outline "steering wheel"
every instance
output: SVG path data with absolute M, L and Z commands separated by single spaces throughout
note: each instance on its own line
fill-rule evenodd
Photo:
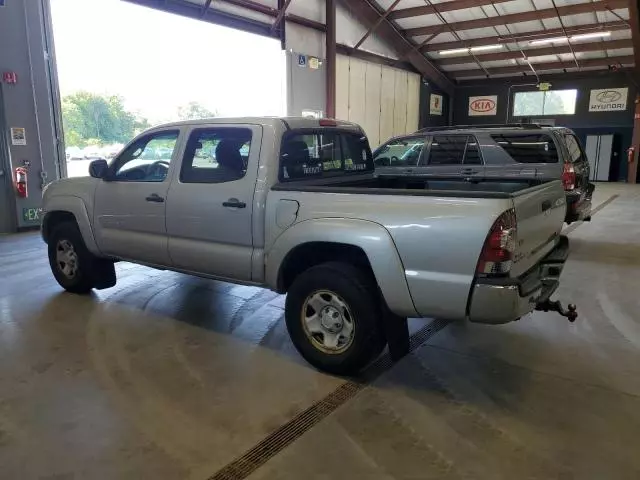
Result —
M 170 165 L 168 161 L 158 160 L 149 165 L 147 172 L 147 176 L 166 176 Z M 164 167 L 162 170 L 160 166 Z
M 395 163 L 399 162 L 399 158 L 396 156 L 392 156 L 391 159 L 391 163 Z

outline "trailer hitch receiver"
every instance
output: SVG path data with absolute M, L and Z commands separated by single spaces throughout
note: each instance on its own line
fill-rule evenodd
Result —
M 570 322 L 574 322 L 578 317 L 577 309 L 576 305 L 572 304 L 568 304 L 566 311 L 560 301 L 552 301 L 547 299 L 547 300 L 537 303 L 535 310 L 540 311 L 548 312 L 550 311 L 559 313 L 562 316 L 567 318 Z

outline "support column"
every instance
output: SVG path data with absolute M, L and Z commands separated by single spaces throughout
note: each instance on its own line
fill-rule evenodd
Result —
M 326 73 L 326 112 L 325 116 L 329 118 L 335 118 L 336 112 L 336 7 L 335 0 L 326 0 L 326 53 L 325 57 Z
M 635 148 L 634 157 L 634 161 L 628 164 L 627 182 L 635 184 L 638 170 L 638 161 L 640 161 L 640 94 L 636 96 L 634 108 L 634 124 L 631 146 Z

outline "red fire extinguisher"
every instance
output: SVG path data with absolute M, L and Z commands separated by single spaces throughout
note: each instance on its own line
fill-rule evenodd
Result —
M 27 198 L 28 194 L 27 187 L 27 169 L 24 167 L 16 167 L 15 170 L 15 186 L 18 197 Z
M 635 154 L 635 146 L 631 146 L 627 151 L 628 157 L 628 163 L 630 164 L 634 162 Z

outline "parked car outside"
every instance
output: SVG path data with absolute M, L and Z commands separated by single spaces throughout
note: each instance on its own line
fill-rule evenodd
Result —
M 583 147 L 572 130 L 562 127 L 544 127 L 534 124 L 512 125 L 441 127 L 427 128 L 412 134 L 393 138 L 379 147 L 373 154 L 377 174 L 407 175 L 418 176 L 443 175 L 475 181 L 494 178 L 520 178 L 561 179 L 566 193 L 567 201 L 566 223 L 591 219 L 592 195 L 595 187 L 589 180 L 589 163 Z
M 84 149 L 83 154 L 85 159 L 89 160 L 93 160 L 106 159 L 100 146 L 88 146 Z
M 84 160 L 85 159 L 83 149 L 80 148 L 75 146 L 70 146 L 65 149 L 66 159 L 68 161 L 80 160 Z

